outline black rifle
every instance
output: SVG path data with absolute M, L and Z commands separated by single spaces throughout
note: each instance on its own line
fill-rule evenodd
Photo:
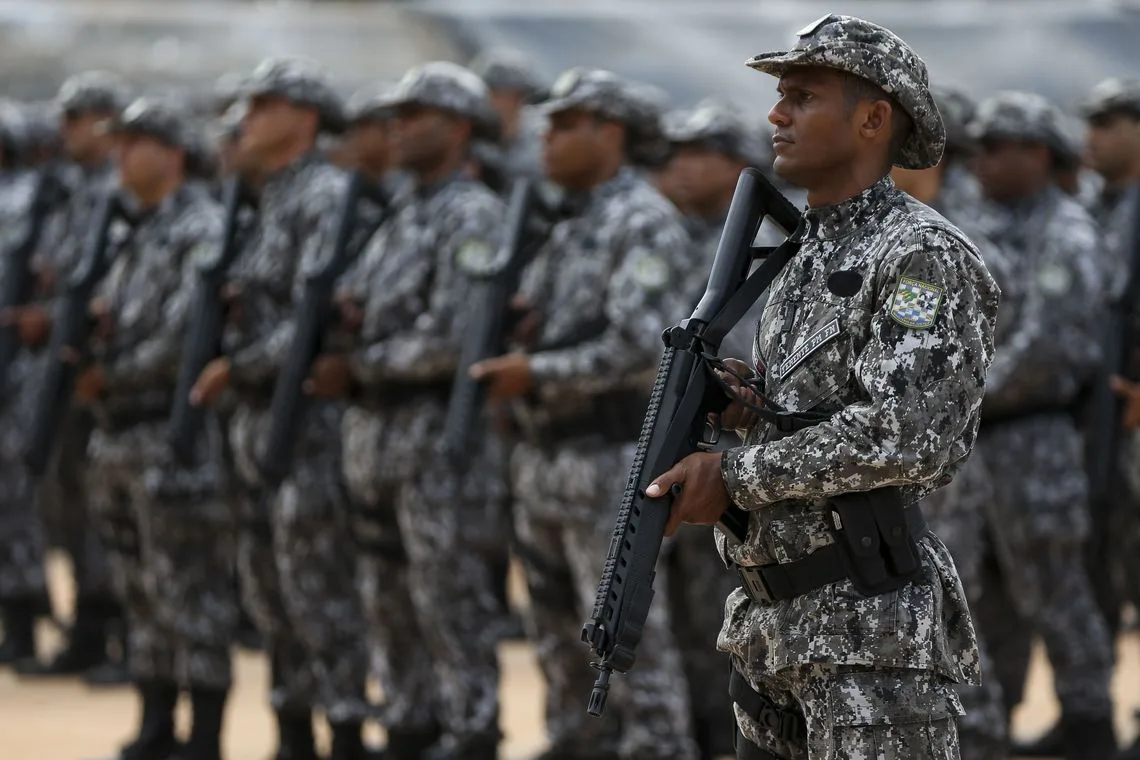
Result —
M 11 250 L 3 253 L 6 258 L 3 289 L 0 293 L 0 310 L 12 309 L 28 303 L 33 295 L 36 280 L 31 264 L 48 216 L 52 210 L 59 207 L 67 198 L 67 190 L 56 174 L 54 166 L 46 166 L 38 175 L 29 211 L 27 235 Z M 0 328 L 0 388 L 5 388 L 8 371 L 20 348 L 18 328 L 14 325 Z
M 337 230 L 330 256 L 321 268 L 306 277 L 301 301 L 295 311 L 295 330 L 280 373 L 275 383 L 269 413 L 270 420 L 265 450 L 258 467 L 264 483 L 271 489 L 280 483 L 289 472 L 309 402 L 303 386 L 310 374 L 313 363 L 321 351 L 325 336 L 332 324 L 335 312 L 333 298 L 336 282 L 352 262 L 357 252 L 352 245 L 354 240 L 367 239 L 384 222 L 390 202 L 377 185 L 358 172 L 354 172 L 350 177 L 339 213 Z M 361 202 L 373 204 L 381 210 L 378 220 L 365 235 L 359 235 L 358 213 Z
M 117 193 L 109 192 L 100 201 L 92 218 L 94 223 L 89 229 L 84 253 L 78 267 L 68 280 L 65 292 L 56 311 L 49 344 L 47 369 L 35 402 L 24 461 L 34 477 L 39 478 L 45 472 L 53 452 L 61 423 L 71 405 L 78 364 L 65 353 L 84 354 L 94 321 L 90 313 L 90 304 L 94 290 L 110 269 L 112 258 L 108 253 L 110 229 L 115 218 L 126 218 Z
M 506 349 L 510 298 L 518 291 L 521 274 L 548 236 L 553 223 L 557 221 L 556 212 L 541 199 L 536 181 L 532 179 L 519 179 L 512 186 L 506 221 L 506 234 L 495 261 L 481 274 L 475 275 L 472 296 L 474 318 L 465 335 L 459 364 L 451 390 L 441 441 L 441 451 L 449 460 L 463 466 L 470 452 L 471 439 L 484 402 L 486 384 L 470 377 L 469 368 L 480 361 L 503 354 Z
M 612 671 L 624 673 L 632 667 L 654 594 L 655 569 L 675 492 L 652 500 L 644 492 L 652 481 L 686 456 L 715 444 L 716 431 L 709 431 L 708 414 L 723 411 L 729 401 L 711 364 L 725 335 L 770 284 L 799 247 L 792 239 L 776 249 L 754 249 L 752 243 L 765 216 L 789 234 L 797 229 L 801 215 L 757 170 L 744 169 L 735 191 L 704 295 L 689 318 L 664 333 L 664 350 L 602 574 L 591 618 L 583 627 L 582 638 L 600 660 L 592 666 L 600 671 L 589 700 L 588 713 L 597 716 L 604 711 Z M 732 506 L 721 519 L 720 527 L 742 542 L 747 534 L 748 514 Z M 750 275 L 752 264 L 760 256 L 765 262 Z
M 199 432 L 202 428 L 204 410 L 190 403 L 190 392 L 205 366 L 220 355 L 227 304 L 222 292 L 228 272 L 242 249 L 242 210 L 254 206 L 254 200 L 240 177 L 228 179 L 223 191 L 223 200 L 225 212 L 222 241 L 217 257 L 198 266 L 195 297 L 189 312 L 190 320 L 183 343 L 179 370 L 167 438 L 172 451 L 178 460 L 184 464 L 193 461 Z

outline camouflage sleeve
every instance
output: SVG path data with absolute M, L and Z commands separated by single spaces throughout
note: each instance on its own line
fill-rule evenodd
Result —
M 494 257 L 502 234 L 503 210 L 502 204 L 488 196 L 483 202 L 470 202 L 458 206 L 435 223 L 443 230 L 436 249 L 435 272 L 430 275 L 432 283 L 426 310 L 415 318 L 410 328 L 399 331 L 356 352 L 352 358 L 353 373 L 363 383 L 369 385 L 387 382 L 432 382 L 450 379 L 456 371 L 465 322 L 475 316 L 464 307 L 471 282 L 469 275 Z
M 179 265 L 179 272 L 166 283 L 166 287 L 154 294 L 153 303 L 163 314 L 160 328 L 130 350 L 119 354 L 104 368 L 106 382 L 118 391 L 156 387 L 166 382 L 173 383 L 179 364 L 185 328 L 196 275 L 196 265 L 216 255 L 216 249 L 221 244 L 222 222 L 219 208 L 194 214 L 181 220 L 176 227 L 176 237 L 171 243 L 172 265 Z
M 660 216 L 641 216 L 618 240 L 614 260 L 618 262 L 607 291 L 604 308 L 606 327 L 601 334 L 565 348 L 535 351 L 530 361 L 533 377 L 542 394 L 557 396 L 565 387 L 580 392 L 600 393 L 628 386 L 630 376 L 652 369 L 662 350 L 661 335 L 664 329 L 681 316 L 680 296 L 674 281 L 685 278 L 690 271 L 683 266 L 689 257 L 688 237 L 677 221 Z
M 320 267 L 331 253 L 335 237 L 339 206 L 344 190 L 344 181 L 315 183 L 299 202 L 297 208 L 296 261 L 291 288 L 293 294 L 292 303 L 294 308 L 298 305 L 306 276 Z M 291 308 L 275 324 L 231 355 L 231 376 L 240 382 L 252 384 L 264 384 L 274 381 L 283 365 L 294 335 L 294 320 Z
M 1096 368 L 1100 358 L 1102 304 L 1108 299 L 1105 273 L 1098 269 L 1098 240 L 1092 224 L 1064 224 L 1064 233 L 1045 235 L 1051 250 L 1034 255 L 1043 262 L 1030 271 L 1037 281 L 1013 285 L 1026 290 L 1017 314 L 1010 314 L 1011 322 L 1000 329 L 1001 342 L 988 376 L 984 410 L 987 415 L 1014 414 L 1034 408 L 1069 405 Z
M 731 499 L 742 508 L 755 509 L 787 499 L 813 499 L 889 486 L 935 481 L 949 465 L 953 450 L 977 419 L 985 382 L 986 366 L 992 356 L 992 324 L 996 306 L 993 282 L 975 251 L 944 231 L 924 229 L 902 246 L 903 255 L 884 262 L 873 285 L 877 288 L 866 343 L 856 350 L 851 367 L 820 367 L 820 371 L 837 370 L 842 377 L 853 370 L 851 391 L 862 399 L 839 410 L 827 420 L 777 441 L 728 450 L 722 460 L 722 474 Z M 925 328 L 909 327 L 896 317 L 895 298 L 906 292 L 904 282 L 917 282 L 940 295 L 933 322 Z

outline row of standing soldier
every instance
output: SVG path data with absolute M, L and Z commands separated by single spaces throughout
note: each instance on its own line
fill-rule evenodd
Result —
M 238 606 L 224 569 L 236 559 L 248 608 L 271 656 L 281 758 L 313 756 L 312 710 L 330 719 L 334 758 L 361 757 L 360 724 L 371 712 L 363 690 L 372 640 L 386 700 L 381 718 L 393 757 L 494 757 L 499 738 L 496 658 L 508 524 L 530 588 L 532 630 L 548 685 L 549 758 L 709 756 L 731 752 L 731 711 L 713 644 L 723 598 L 736 582 L 707 551 L 707 532 L 686 528 L 668 559 L 674 582 L 650 616 L 647 646 L 614 722 L 587 719 L 580 705 L 590 685 L 577 632 L 606 550 L 601 542 L 637 436 L 645 375 L 655 366 L 660 331 L 693 307 L 740 168 L 766 162 L 758 130 L 713 102 L 667 125 L 676 151 L 663 166 L 652 95 L 602 72 L 577 71 L 559 80 L 547 105 L 546 177 L 568 191 L 532 249 L 507 321 L 516 353 L 479 365 L 496 398 L 512 398 L 509 412 L 479 423 L 461 467 L 437 450 L 465 328 L 485 315 L 470 312 L 469 288 L 493 271 L 507 219 L 504 203 L 471 175 L 519 168 L 471 147 L 493 143 L 495 124 L 486 85 L 470 72 L 440 63 L 418 68 L 395 87 L 357 97 L 348 153 L 381 191 L 360 199 L 357 229 L 340 247 L 352 262 L 330 291 L 336 314 L 303 390 L 309 399 L 286 470 L 265 457 L 279 377 L 300 344 L 300 308 L 336 249 L 351 181 L 315 152 L 319 134 L 341 127 L 336 96 L 318 74 L 297 63 L 274 62 L 253 73 L 240 95 L 248 108 L 228 163 L 236 175 L 224 210 L 201 184 L 202 144 L 186 117 L 162 103 L 126 104 L 118 85 L 95 76 L 74 80 L 60 92 L 68 129 L 83 134 L 67 142 L 73 159 L 96 169 L 83 178 L 48 169 L 22 174 L 9 219 L 27 221 L 37 236 L 38 297 L 51 299 L 48 272 L 80 271 L 80 252 L 105 276 L 90 278 L 91 340 L 71 348 L 74 407 L 53 430 L 56 474 L 36 483 L 24 457 L 46 351 L 20 350 L 6 369 L 5 512 L 5 603 L 7 642 L 43 609 L 42 539 L 29 503 L 51 504 L 46 488 L 63 486 L 72 529 L 63 533 L 80 581 L 76 638 L 125 607 L 132 674 L 144 707 L 138 736 L 123 757 L 216 757 Z M 1127 281 L 1127 199 L 1105 208 L 1112 263 L 1084 211 L 1051 187 L 1054 169 L 1073 159 L 1053 108 L 1027 95 L 1002 95 L 970 115 L 959 97 L 940 102 L 955 149 L 934 174 L 896 176 L 900 185 L 941 210 L 977 242 L 1004 292 L 998 354 L 979 455 L 933 508 L 938 530 L 954 551 L 980 627 L 1003 665 L 1017 662 L 1004 647 L 1026 645 L 1004 614 L 988 623 L 982 606 L 1010 587 L 1018 610 L 1044 638 L 1057 673 L 1066 733 L 1103 748 L 1112 650 L 1079 562 L 1089 517 L 1077 432 L 1068 410 L 1097 365 L 1097 306 L 1109 303 L 1108 283 Z M 195 329 L 199 283 L 231 237 L 236 256 L 213 303 L 226 311 L 220 354 L 203 367 L 190 396 L 209 407 L 188 460 L 174 456 L 166 437 L 185 331 Z M 1023 670 L 964 697 L 963 744 L 999 758 Z M 1094 92 L 1090 145 L 1137 116 L 1135 86 L 1115 81 Z M 46 306 L 21 306 L 6 316 L 25 346 L 44 345 L 51 326 Z M 1095 166 L 1114 193 L 1135 179 L 1136 159 L 1116 149 Z M 180 688 L 189 690 L 196 720 L 187 743 L 176 747 L 172 714 Z M 686 216 L 685 225 L 629 161 L 658 164 L 652 179 Z M 965 171 L 964 152 L 980 145 L 981 195 Z M 109 147 L 108 118 L 120 136 L 115 171 L 93 154 Z M 76 515 L 84 495 L 107 556 Z M 750 354 L 752 316 L 728 355 Z M 510 84 L 516 102 L 536 94 L 526 82 Z M 53 204 L 47 176 L 71 191 Z M 533 142 L 506 155 L 534 155 Z M 76 282 L 54 287 L 65 301 Z M 1115 580 L 1136 580 L 1118 564 Z

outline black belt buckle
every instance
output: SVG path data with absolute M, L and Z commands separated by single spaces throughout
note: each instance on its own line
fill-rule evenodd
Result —
M 746 594 L 752 601 L 765 604 L 773 604 L 776 599 L 764 576 L 760 567 L 756 566 L 737 566 L 737 570 L 741 579 L 743 588 Z

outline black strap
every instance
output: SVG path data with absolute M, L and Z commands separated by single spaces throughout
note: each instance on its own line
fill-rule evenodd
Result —
M 800 227 L 782 244 L 773 250 L 758 269 L 749 275 L 741 286 L 729 299 L 703 330 L 702 335 L 707 342 L 718 345 L 770 286 L 786 265 L 799 250 L 806 227 L 801 223 Z
M 786 742 L 800 744 L 806 743 L 807 733 L 805 718 L 798 709 L 779 707 L 770 697 L 755 690 L 743 676 L 734 668 L 730 676 L 729 693 L 731 700 L 756 722 Z M 765 757 L 765 755 L 752 755 L 749 757 Z M 753 744 L 756 750 L 763 752 L 760 748 Z M 738 758 L 742 757 L 738 746 Z
M 849 578 L 839 545 L 833 544 L 821 548 L 804 558 L 790 563 L 737 567 L 746 594 L 754 601 L 767 604 L 793 598 L 827 585 L 845 580 Z M 917 539 L 927 532 L 928 526 L 918 506 L 910 506 L 905 511 L 907 526 L 911 536 Z

